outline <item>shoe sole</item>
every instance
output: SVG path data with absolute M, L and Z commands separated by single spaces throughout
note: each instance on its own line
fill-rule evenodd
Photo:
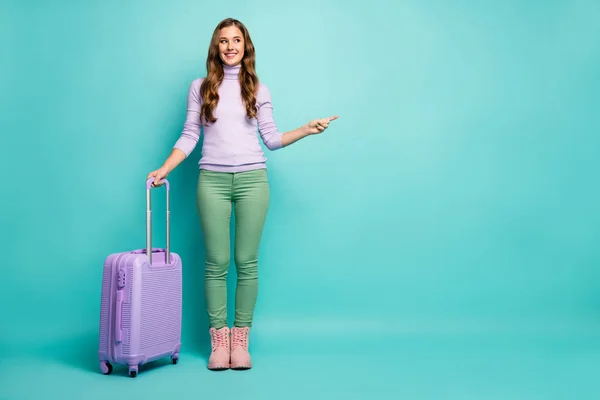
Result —
M 234 366 L 229 367 L 234 370 L 247 370 L 252 368 L 252 366 L 244 365 L 238 365 Z
M 230 366 L 226 365 L 211 365 L 207 367 L 209 368 L 207 369 L 217 371 L 223 370 L 226 370 L 230 368 Z

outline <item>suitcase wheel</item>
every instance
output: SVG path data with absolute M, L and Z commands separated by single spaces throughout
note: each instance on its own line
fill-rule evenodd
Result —
M 174 355 L 171 357 L 172 363 L 173 364 L 177 364 L 178 362 L 179 357 L 178 355 Z
M 138 366 L 136 365 L 134 366 L 129 366 L 129 376 L 133 378 L 135 378 L 137 376 L 138 370 Z
M 100 368 L 104 375 L 109 375 L 113 371 L 113 367 L 112 366 L 109 362 L 105 361 L 101 361 L 100 364 Z

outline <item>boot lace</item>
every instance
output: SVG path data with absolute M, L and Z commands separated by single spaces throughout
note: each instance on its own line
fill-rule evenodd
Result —
M 236 329 L 232 329 L 232 348 L 239 347 L 246 349 L 248 348 L 248 329 L 246 328 L 234 328 Z
M 226 348 L 227 346 L 227 342 L 228 336 L 226 331 L 222 330 L 215 330 L 212 337 L 213 341 L 213 350 L 217 349 L 218 347 L 222 347 Z

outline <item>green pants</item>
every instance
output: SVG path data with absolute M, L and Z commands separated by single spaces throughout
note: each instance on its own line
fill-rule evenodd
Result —
M 266 169 L 261 169 L 235 173 L 216 172 L 200 169 L 197 190 L 197 205 L 204 237 L 206 252 L 205 287 L 205 295 L 210 326 L 219 329 L 227 325 L 227 293 L 226 280 L 230 259 L 230 230 L 232 207 L 235 213 L 235 239 L 234 258 L 237 274 L 237 284 L 235 298 L 235 316 L 234 325 L 238 327 L 251 326 L 257 297 L 258 283 L 258 250 L 269 203 L 270 193 Z

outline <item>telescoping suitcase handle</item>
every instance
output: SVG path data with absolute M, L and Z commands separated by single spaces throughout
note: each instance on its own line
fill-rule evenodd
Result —
M 151 266 L 152 263 L 152 222 L 151 199 L 151 194 L 152 184 L 156 178 L 152 177 L 147 179 L 146 184 L 146 201 L 147 205 L 146 210 L 146 251 Z M 170 185 L 167 179 L 161 179 L 166 189 L 166 264 L 170 264 L 170 190 Z

